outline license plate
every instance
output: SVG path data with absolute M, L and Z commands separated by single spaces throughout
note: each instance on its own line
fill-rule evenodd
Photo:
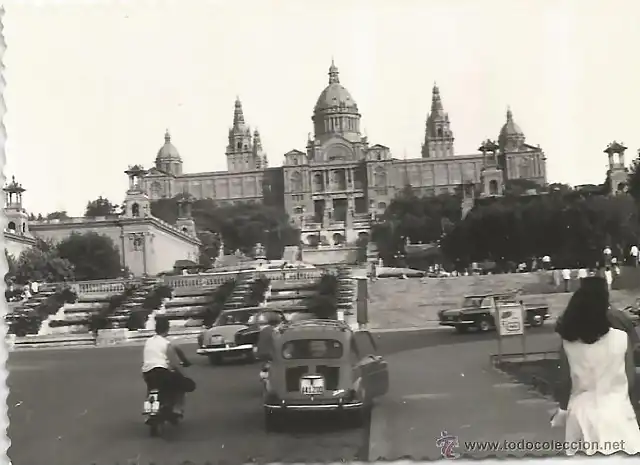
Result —
M 222 337 L 220 336 L 213 336 L 210 341 L 211 344 L 213 345 L 225 343 Z
M 324 391 L 324 379 L 319 376 L 315 377 L 308 377 L 300 379 L 300 392 L 304 395 L 309 395 L 309 396 L 322 394 Z
M 144 407 L 143 410 L 144 414 L 154 414 L 158 413 L 160 406 L 159 400 L 157 394 L 151 394 L 144 403 Z

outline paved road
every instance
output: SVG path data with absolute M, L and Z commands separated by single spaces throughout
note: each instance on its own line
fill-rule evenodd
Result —
M 290 432 L 276 434 L 263 432 L 260 385 L 257 380 L 258 365 L 232 365 L 213 367 L 194 353 L 194 345 L 182 345 L 195 363 L 189 370 L 190 375 L 198 384 L 198 389 L 188 398 L 186 421 L 177 429 L 170 429 L 164 439 L 150 438 L 140 413 L 145 389 L 139 371 L 141 347 L 127 347 L 26 351 L 12 353 L 8 361 L 10 394 L 8 400 L 10 424 L 8 433 L 12 443 L 8 454 L 14 465 L 50 464 L 73 465 L 131 463 L 177 464 L 189 460 L 195 463 L 217 462 L 223 460 L 233 463 L 252 461 L 315 461 L 319 462 L 366 459 L 368 448 L 368 428 L 357 429 L 342 427 L 330 418 L 320 418 L 295 424 Z M 494 337 L 490 335 L 459 335 L 449 330 L 376 334 L 380 352 L 384 355 L 430 346 L 456 344 L 460 351 L 469 350 L 473 342 Z M 548 332 L 551 328 L 542 328 L 536 331 Z

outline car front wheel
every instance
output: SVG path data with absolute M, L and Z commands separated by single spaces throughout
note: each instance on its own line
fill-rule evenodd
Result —
M 478 321 L 476 325 L 478 330 L 482 332 L 487 332 L 491 330 L 493 326 L 493 325 L 489 318 L 483 318 Z

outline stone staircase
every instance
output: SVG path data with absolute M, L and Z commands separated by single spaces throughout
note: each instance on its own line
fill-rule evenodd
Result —
M 251 286 L 255 280 L 254 276 L 240 276 L 230 297 L 224 305 L 223 310 L 235 309 L 244 307 L 246 299 L 251 291 Z
M 130 297 L 113 312 L 108 318 L 108 320 L 113 328 L 122 328 L 126 327 L 129 319 L 133 313 L 138 312 L 150 313 L 148 311 L 142 308 L 143 303 L 148 294 L 152 291 L 154 287 L 162 282 L 161 279 L 150 277 L 143 278 L 141 282 Z

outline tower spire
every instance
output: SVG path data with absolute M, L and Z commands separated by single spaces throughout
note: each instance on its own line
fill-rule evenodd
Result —
M 171 137 L 168 127 L 165 132 L 164 139 L 165 139 L 165 143 L 167 143 L 167 144 L 171 142 Z
M 432 114 L 435 113 L 439 113 L 443 111 L 443 107 L 442 103 L 439 89 L 435 81 L 433 86 L 432 93 L 432 101 L 431 110 Z
M 234 111 L 234 115 L 233 124 L 234 128 L 238 128 L 244 126 L 245 122 L 242 105 L 240 98 L 236 96 Z
M 332 57 L 331 67 L 330 65 L 329 72 L 329 84 L 337 84 L 340 82 L 339 79 L 339 73 L 338 69 L 335 65 L 333 58 Z

